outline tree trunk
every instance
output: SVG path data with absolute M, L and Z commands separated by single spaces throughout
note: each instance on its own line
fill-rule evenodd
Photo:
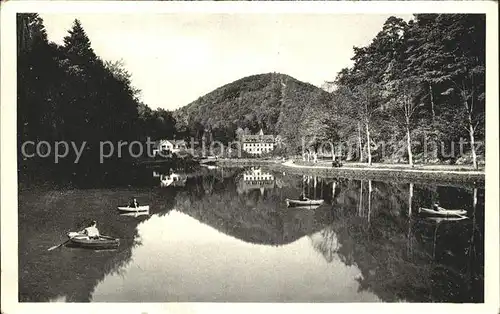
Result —
M 339 162 L 342 162 L 342 143 L 340 143 L 339 152 Z
M 433 94 L 432 85 L 429 81 L 428 85 L 429 87 L 429 92 L 431 105 L 432 119 L 432 123 L 434 126 L 435 120 L 435 107 Z
M 367 120 L 365 123 L 366 129 L 367 142 L 367 146 L 368 164 L 371 165 L 372 165 L 372 161 L 370 139 L 370 135 L 369 128 Z
M 362 146 L 361 131 L 361 127 L 359 121 L 358 123 L 358 141 L 360 154 L 360 158 L 359 161 L 362 162 L 363 160 L 363 150 Z
M 409 162 L 409 165 L 413 167 L 413 159 L 411 146 L 411 142 L 410 131 L 407 125 L 407 146 Z
M 470 140 L 471 150 L 473 161 L 473 165 L 474 169 L 478 169 L 477 159 L 475 147 L 474 128 L 472 124 L 472 118 L 470 112 L 468 116 L 469 124 L 469 130 Z

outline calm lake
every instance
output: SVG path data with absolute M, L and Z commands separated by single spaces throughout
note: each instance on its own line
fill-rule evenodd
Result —
M 157 170 L 145 170 L 139 184 L 95 189 L 62 189 L 32 188 L 19 191 L 19 301 L 24 302 L 471 302 L 483 302 L 484 284 L 484 187 L 426 184 L 421 183 L 343 179 L 274 172 L 265 168 L 223 168 L 209 167 L 189 174 Z M 88 219 L 95 219 L 102 234 L 120 238 L 120 246 L 116 250 L 96 251 L 79 248 L 62 247 L 49 252 L 47 248 L 65 242 L 67 232 L 81 230 Z M 418 213 L 419 207 L 430 207 L 433 200 L 439 200 L 442 207 L 467 210 L 469 219 L 447 220 L 423 217 Z M 120 215 L 116 206 L 128 203 L 130 196 L 136 196 L 140 204 L 150 204 L 150 211 L 143 215 Z M 309 198 L 323 199 L 324 203 L 316 208 L 287 208 L 286 199 L 297 199 L 302 192 Z

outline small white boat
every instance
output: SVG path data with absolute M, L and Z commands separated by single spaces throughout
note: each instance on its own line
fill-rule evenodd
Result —
M 287 206 L 290 207 L 304 207 L 319 206 L 324 203 L 324 200 L 298 200 L 286 199 Z
M 467 214 L 467 211 L 462 209 L 450 210 L 444 209 L 440 210 L 436 210 L 427 208 L 420 207 L 422 208 L 419 208 L 419 213 L 422 213 L 427 215 L 438 216 L 442 216 L 446 217 L 451 216 L 456 216 L 454 217 L 461 216 Z
M 138 212 L 149 211 L 149 205 L 145 205 L 136 207 L 124 206 L 119 206 L 118 209 L 119 211 L 124 212 Z

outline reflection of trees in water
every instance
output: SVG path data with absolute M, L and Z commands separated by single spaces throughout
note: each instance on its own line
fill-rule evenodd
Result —
M 433 239 L 435 229 L 424 228 L 417 225 L 419 219 L 410 213 L 420 204 L 431 201 L 426 197 L 437 189 L 441 195 L 448 193 L 463 200 L 467 199 L 463 190 L 432 188 L 428 193 L 422 185 L 417 188 L 412 185 L 399 185 L 377 182 L 373 182 L 372 192 L 365 190 L 369 182 L 344 182 L 334 210 L 336 218 L 332 226 L 341 244 L 338 252 L 342 261 L 349 265 L 356 264 L 362 272 L 363 277 L 360 281 L 361 289 L 371 290 L 385 301 L 405 300 L 410 301 L 481 301 L 483 292 L 474 291 L 483 289 L 477 285 L 467 289 L 470 284 L 463 261 L 467 260 L 463 253 L 470 242 L 463 236 L 470 234 L 466 223 L 446 223 L 446 228 L 440 227 L 437 246 L 440 247 L 433 260 L 432 251 L 421 237 L 422 233 Z M 468 268 L 482 274 L 482 270 L 478 266 Z M 368 216 L 363 215 L 367 212 Z
M 193 178 L 184 191 L 180 192 L 176 199 L 176 208 L 198 220 L 211 226 L 224 233 L 242 240 L 246 242 L 263 244 L 278 245 L 292 242 L 303 236 L 310 234 L 322 229 L 328 222 L 329 215 L 325 214 L 325 210 L 329 212 L 328 208 L 316 212 L 307 210 L 287 209 L 284 199 L 287 195 L 297 195 L 296 188 L 290 187 L 269 189 L 263 194 L 258 190 L 253 190 L 243 195 L 238 194 L 237 187 L 232 177 L 215 183 L 211 194 L 200 194 L 200 190 L 207 178 Z
M 168 200 L 172 198 L 172 194 L 163 190 L 154 191 L 120 190 L 99 190 L 75 190 L 67 193 L 63 191 L 53 192 L 33 192 L 20 194 L 19 219 L 19 298 L 21 302 L 36 302 L 54 299 L 64 295 L 67 302 L 88 302 L 95 287 L 107 274 L 120 271 L 130 261 L 133 247 L 141 245 L 137 238 L 137 224 L 149 217 L 122 217 L 114 210 L 115 206 L 128 198 L 132 192 L 142 201 L 151 205 L 153 212 L 168 211 Z M 65 240 L 64 233 L 69 230 L 74 231 L 80 222 L 90 217 L 97 220 L 101 233 L 120 238 L 120 245 L 116 250 L 96 251 L 86 249 L 62 247 L 50 252 L 46 248 Z M 48 197 L 52 200 L 46 204 L 44 200 Z
M 323 255 L 323 256 L 328 263 L 331 263 L 337 255 L 340 247 L 337 237 L 332 227 L 329 226 L 324 229 L 310 236 L 309 237 L 311 243 L 314 249 Z
M 210 194 L 212 193 L 214 188 L 214 184 L 216 180 L 214 176 L 204 176 L 202 179 L 202 184 L 205 194 Z

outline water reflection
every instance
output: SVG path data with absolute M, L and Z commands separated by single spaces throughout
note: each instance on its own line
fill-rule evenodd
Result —
M 132 217 L 136 218 L 142 216 L 149 216 L 150 214 L 149 210 L 146 211 L 135 212 L 131 212 L 121 213 L 119 215 L 123 217 Z
M 251 244 L 229 236 L 176 210 L 163 217 L 153 217 L 145 223 L 138 226 L 138 233 L 144 245 L 134 248 L 131 261 L 123 270 L 123 276 L 109 275 L 98 284 L 92 295 L 92 301 L 137 301 L 147 302 L 162 301 L 215 302 L 220 301 L 243 302 L 259 301 L 263 302 L 290 301 L 304 302 L 309 301 L 377 301 L 378 297 L 367 291 L 359 291 L 359 284 L 356 279 L 361 274 L 355 265 L 347 266 L 339 260 L 327 260 L 312 247 L 310 242 L 328 244 L 328 240 L 322 240 L 323 233 L 319 232 L 308 237 L 303 237 L 287 245 L 275 246 Z
M 224 168 L 210 170 L 203 168 L 197 173 L 183 174 L 183 189 L 164 189 L 156 183 L 162 177 L 181 173 L 155 171 L 153 187 L 141 190 L 89 190 L 21 192 L 19 213 L 20 227 L 20 301 L 27 301 L 209 301 L 311 302 L 370 301 L 445 302 L 482 302 L 484 278 L 484 188 L 413 184 L 333 178 L 308 175 L 300 176 L 274 172 L 263 167 L 246 169 Z M 118 253 L 106 253 L 67 249 L 46 253 L 46 249 L 59 240 L 57 231 L 74 228 L 77 221 L 91 213 L 105 229 L 103 233 L 115 235 L 123 239 Z M 132 193 L 151 205 L 151 213 L 131 219 L 103 209 L 111 209 Z M 466 208 L 467 219 L 421 216 L 417 208 L 428 206 L 437 199 L 444 208 Z M 285 200 L 296 198 L 302 193 L 311 198 L 326 200 L 317 209 L 287 208 Z
M 266 189 L 271 189 L 275 188 L 276 184 L 276 179 L 274 175 L 270 171 L 266 171 L 259 167 L 253 167 L 244 171 L 238 183 L 238 194 L 245 194 L 252 190 L 258 189 L 263 195 Z
M 185 186 L 187 179 L 187 175 L 183 173 L 176 173 L 172 171 L 169 171 L 165 173 L 163 173 L 159 171 L 153 171 L 153 178 L 159 178 L 161 188 L 162 187 L 170 187 L 168 186 L 177 187 L 181 187 Z

